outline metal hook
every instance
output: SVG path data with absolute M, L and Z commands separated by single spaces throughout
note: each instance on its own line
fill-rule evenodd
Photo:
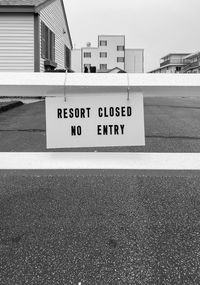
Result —
M 64 102 L 68 101 L 67 100 L 66 93 L 66 86 L 67 76 L 67 72 L 65 73 L 64 86 Z
M 127 86 L 128 84 L 127 91 L 127 101 L 129 101 L 130 97 L 130 89 L 129 76 L 127 72 Z
M 129 99 L 130 90 L 130 87 L 128 87 L 127 90 L 127 99 L 129 102 L 130 97 Z

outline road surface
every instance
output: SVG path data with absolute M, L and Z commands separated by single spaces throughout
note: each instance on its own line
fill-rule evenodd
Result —
M 82 170 L 32 170 L 12 171 L 0 170 L 0 285 L 71 285 L 108 285 L 128 284 L 135 285 L 172 285 L 200 285 L 200 171 L 192 171 Z M 167 98 L 146 98 L 145 103 L 145 114 L 146 146 L 141 148 L 132 147 L 122 148 L 102 148 L 97 151 L 127 151 L 184 152 L 200 152 L 200 99 L 185 98 L 173 99 Z M 45 127 L 44 104 L 40 102 L 19 107 L 4 113 L 0 114 L 0 151 L 46 151 L 45 144 Z M 86 151 L 93 151 L 96 149 L 86 149 Z
M 200 98 L 145 98 L 144 103 L 145 125 L 146 147 L 119 147 L 75 149 L 73 151 L 113 151 L 133 152 L 137 151 L 142 152 L 200 152 Z M 0 151 L 19 151 L 17 152 L 26 151 L 47 151 L 46 146 L 45 107 L 44 102 L 39 102 L 25 105 L 14 109 L 4 113 L 0 114 Z M 71 149 L 58 149 L 55 151 L 72 151 Z

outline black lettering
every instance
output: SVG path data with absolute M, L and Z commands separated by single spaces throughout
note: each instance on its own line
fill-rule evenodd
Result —
M 126 116 L 125 109 L 124 105 L 122 108 L 121 106 L 121 116 L 124 116 L 122 117 Z
M 62 109 L 58 108 L 57 111 L 57 118 L 62 118 Z
M 67 108 L 65 108 L 63 109 L 64 113 L 64 118 L 68 118 L 67 112 Z
M 104 109 L 104 117 L 108 117 L 107 110 L 105 106 Z
M 82 132 L 81 127 L 82 126 L 71 126 L 71 136 L 81 135 Z
M 109 125 L 110 131 L 110 135 L 112 135 L 113 125 Z
M 101 106 L 98 110 L 98 113 L 99 117 L 102 117 L 103 115 Z
M 76 134 L 76 126 L 71 126 L 71 136 L 75 136 Z
M 114 115 L 114 108 L 112 107 L 110 107 L 110 117 L 113 117 Z
M 87 112 L 87 116 L 89 119 L 90 115 L 90 109 L 92 108 L 86 108 Z
M 77 126 L 77 134 L 80 135 L 81 135 L 82 131 L 81 126 Z
M 78 118 L 79 118 L 79 109 L 77 108 L 75 108 L 75 117 Z
M 127 108 L 127 116 L 131 116 L 132 114 L 132 109 L 129 105 Z
M 119 135 L 119 126 L 118 125 L 114 125 L 114 133 L 115 135 Z
M 97 125 L 97 134 L 99 135 L 103 134 L 101 132 L 101 125 Z
M 108 135 L 108 126 L 107 125 L 103 125 L 103 135 Z
M 83 108 L 81 108 L 81 115 L 80 113 L 81 118 L 85 118 L 85 109 Z
M 120 125 L 121 129 L 122 136 L 124 133 L 124 125 Z
M 119 117 L 120 115 L 120 108 L 118 107 L 115 108 L 115 113 L 116 117 Z
M 73 108 L 70 108 L 69 111 L 69 118 L 73 118 Z

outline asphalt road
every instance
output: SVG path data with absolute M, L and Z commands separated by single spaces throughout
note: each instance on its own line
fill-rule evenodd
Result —
M 200 152 L 200 98 L 145 98 L 144 102 L 146 147 L 125 147 L 91 148 L 84 149 L 84 151 L 92 151 L 96 150 L 101 151 L 116 151 L 133 152 L 137 151 L 144 152 Z M 0 114 L 0 151 L 46 151 L 45 114 L 45 109 L 44 102 L 40 102 L 36 103 L 28 104 Z M 57 149 L 57 151 L 72 151 L 72 149 Z M 73 149 L 73 151 L 83 151 L 83 149 Z
M 199 188 L 200 182 L 199 173 L 167 172 L 106 171 L 64 171 L 56 173 L 52 171 L 24 172 L 11 172 L 5 171 L 0 173 L 0 285 L 19 285 L 26 284 L 30 285 L 79 284 L 109 284 L 156 285 L 167 284 L 185 285 L 200 284 L 200 193 Z
M 42 171 L 16 171 L 0 171 L 0 285 L 66 285 L 70 284 L 85 285 L 129 284 L 134 285 L 196 285 L 200 284 L 200 171 L 111 171 L 100 170 Z M 104 148 L 97 151 L 143 151 L 168 152 L 200 152 L 200 100 L 193 98 L 145 98 L 145 117 L 146 147 Z M 45 142 L 45 127 L 44 104 L 40 102 L 22 106 L 0 114 L 0 151 L 46 151 Z M 84 151 L 92 151 L 95 149 L 87 149 Z

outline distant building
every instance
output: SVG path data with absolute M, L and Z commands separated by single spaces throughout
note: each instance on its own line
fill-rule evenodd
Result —
M 144 73 L 144 49 L 125 49 L 125 36 L 121 35 L 99 35 L 98 38 L 98 47 L 91 47 L 90 43 L 87 44 L 87 46 L 80 49 L 72 49 L 72 69 L 76 72 L 99 72 L 103 73 L 110 72 L 115 72 Z
M 200 73 L 200 52 L 197 52 L 192 54 L 184 53 L 179 53 L 169 54 L 163 57 L 160 62 L 160 67 L 149 72 L 152 73 Z
M 200 73 L 200 52 L 196 52 L 196 53 L 191 54 L 185 57 L 184 60 L 184 64 L 185 64 L 183 68 L 182 67 L 182 72 L 185 73 Z
M 181 73 L 182 68 L 185 64 L 184 63 L 184 58 L 190 54 L 187 53 L 172 53 L 167 55 L 162 58 L 161 57 L 160 63 L 160 67 L 149 72 L 152 73 Z
M 63 0 L 0 0 L 0 72 L 4 72 L 8 71 L 13 72 L 41 72 L 54 69 L 71 69 L 71 56 L 72 42 L 66 16 Z

